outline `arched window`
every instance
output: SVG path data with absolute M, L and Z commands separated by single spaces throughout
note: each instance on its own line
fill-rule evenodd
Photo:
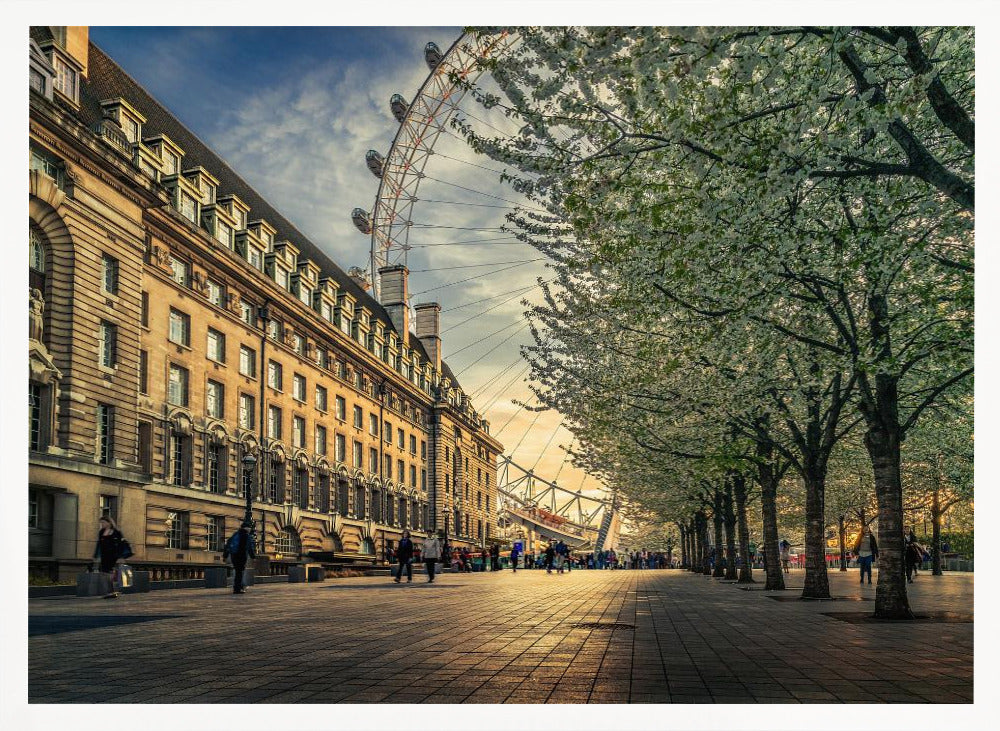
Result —
M 275 552 L 287 556 L 298 556 L 301 552 L 301 544 L 299 536 L 295 529 L 287 525 L 277 536 L 275 544 Z
M 29 286 L 40 290 L 44 297 L 45 293 L 46 258 L 45 245 L 43 237 L 34 224 L 29 224 Z

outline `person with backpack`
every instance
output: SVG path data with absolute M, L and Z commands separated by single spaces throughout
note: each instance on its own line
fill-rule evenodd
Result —
M 444 531 L 440 530 L 436 537 L 433 533 L 429 533 L 422 546 L 422 555 L 426 569 L 429 578 L 428 583 L 433 583 L 435 574 L 435 563 L 442 557 L 443 549 Z
M 118 560 L 122 558 L 127 558 L 132 555 L 131 548 L 116 525 L 114 519 L 109 515 L 103 515 L 99 520 L 99 532 L 93 558 L 100 561 L 100 573 L 112 575 Z M 112 577 L 112 591 L 103 597 L 107 599 L 114 599 L 120 597 Z
M 407 582 L 412 583 L 412 562 L 414 549 L 409 530 L 404 529 L 398 546 L 395 552 L 398 563 L 398 567 L 397 574 L 394 580 L 395 583 L 400 583 L 405 565 L 407 576 Z
M 243 522 L 240 527 L 230 538 L 224 548 L 223 561 L 230 557 L 234 570 L 233 594 L 246 594 L 246 589 L 243 584 L 244 572 L 248 557 L 256 558 L 254 538 L 250 530 L 251 526 L 248 522 Z
M 510 555 L 510 560 L 512 568 L 514 573 L 516 573 L 519 554 L 518 547 L 516 543 L 511 550 Z M 527 567 L 527 559 L 526 561 L 526 569 Z M 499 559 L 498 564 L 499 566 Z

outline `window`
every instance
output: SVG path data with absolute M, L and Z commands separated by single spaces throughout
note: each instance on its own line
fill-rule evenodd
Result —
M 190 317 L 186 314 L 171 308 L 169 315 L 169 326 L 168 337 L 170 341 L 183 346 L 190 346 Z
M 187 486 L 190 482 L 191 437 L 174 432 L 171 437 L 171 481 L 173 485 Z
M 100 495 L 99 502 L 99 516 L 102 517 L 108 516 L 117 523 L 118 517 L 118 497 L 114 495 Z
M 225 363 L 225 335 L 222 333 L 211 328 L 208 328 L 207 335 L 207 355 L 209 359 L 221 363 Z
M 397 460 L 397 481 L 401 484 L 405 484 L 405 465 L 403 460 Z
M 363 374 L 359 371 L 355 370 L 353 374 L 353 384 L 356 389 L 362 389 L 363 385 Z
M 256 327 L 256 309 L 255 305 L 249 302 L 241 300 L 240 306 L 241 310 L 241 318 L 244 323 L 252 327 Z
M 417 487 L 417 473 L 416 466 L 411 464 L 409 468 L 410 478 L 410 485 L 413 489 Z
M 227 248 L 232 248 L 233 229 L 227 224 L 221 221 L 217 221 L 216 226 L 216 237 L 219 242 Z
M 476 492 L 477 500 L 477 507 L 478 509 L 482 509 L 482 493 L 479 491 Z
M 379 457 L 378 450 L 373 447 L 369 447 L 369 471 L 373 474 L 378 474 L 379 461 Z
M 216 200 L 216 194 L 217 190 L 216 186 L 210 183 L 203 178 L 200 181 L 200 189 L 202 193 L 202 203 L 206 205 L 213 204 Z
M 256 378 L 256 355 L 255 350 L 245 345 L 240 345 L 240 357 L 239 370 L 240 374 L 253 378 Z
M 167 547 L 171 549 L 177 549 L 184 550 L 188 548 L 189 532 L 189 514 L 186 512 L 168 512 L 166 522 Z
M 328 370 L 330 369 L 330 352 L 325 348 L 321 347 L 317 347 L 316 352 L 316 363 L 322 368 Z
M 308 306 L 312 305 L 311 304 L 311 293 L 310 289 L 305 286 L 300 282 L 299 287 L 299 298 L 301 302 Z
M 179 159 L 177 155 L 168 150 L 164 149 L 163 151 L 162 158 L 165 165 L 165 175 L 172 175 L 178 172 L 179 164 Z
M 272 388 L 281 391 L 282 389 L 282 365 L 273 361 L 268 361 L 268 385 Z
M 288 275 L 287 271 L 280 267 L 275 267 L 275 274 L 274 278 L 276 283 L 282 288 L 287 290 L 288 286 Z
M 284 466 L 284 462 L 278 462 L 272 455 L 270 465 L 268 490 L 269 498 L 272 503 L 283 503 L 285 500 L 285 487 Z
M 114 368 L 117 360 L 117 327 L 113 324 L 103 320 L 100 324 L 100 362 L 103 367 L 108 368 Z
M 224 447 L 222 445 L 212 444 L 207 447 L 206 462 L 206 467 L 208 488 L 211 493 L 217 494 L 221 494 L 225 493 L 226 483 L 226 468 Z
M 171 405 L 187 407 L 188 403 L 188 383 L 189 375 L 187 369 L 172 363 L 169 370 L 168 395 L 168 401 Z
M 34 226 L 29 226 L 29 274 L 30 286 L 40 289 L 44 295 L 45 253 L 45 247 L 40 235 L 36 231 Z
M 145 350 L 139 350 L 139 393 L 148 395 L 148 352 Z
M 181 215 L 193 223 L 196 223 L 198 218 L 197 212 L 198 208 L 197 201 L 190 195 L 184 192 L 181 192 L 180 197 L 180 211 Z
M 299 416 L 293 416 L 292 423 L 292 442 L 294 447 L 299 448 L 305 448 L 305 435 L 306 427 L 304 418 Z
M 361 429 L 363 425 L 363 412 L 361 406 L 354 406 L 353 414 L 354 420 L 353 418 L 354 428 Z
M 296 353 L 300 355 L 304 355 L 305 351 L 305 338 L 301 335 L 296 333 L 293 337 L 293 349 Z
M 248 262 L 251 266 L 259 271 L 262 266 L 262 259 L 261 252 L 252 246 L 247 249 L 247 258 Z
M 114 417 L 114 407 L 106 404 L 98 404 L 97 419 L 98 445 L 98 456 L 100 464 L 111 465 L 113 458 L 113 439 Z
M 206 395 L 206 411 L 209 417 L 220 419 L 224 418 L 224 388 L 223 384 L 210 380 L 207 382 Z
M 421 485 L 421 490 L 426 492 L 427 488 L 427 469 L 421 469 L 421 480 L 420 487 Z
M 401 429 L 397 429 L 397 445 L 400 450 L 405 450 L 405 437 L 404 430 L 400 428 Z
M 309 488 L 308 471 L 303 469 L 296 468 L 293 473 L 292 498 L 292 502 L 302 509 L 307 509 L 309 505 Z
M 209 301 L 213 304 L 220 307 L 224 306 L 225 298 L 225 290 L 224 286 L 211 280 L 207 280 L 208 296 Z
M 57 186 L 61 188 L 63 186 L 62 173 L 62 168 L 59 161 L 47 151 L 32 148 L 30 152 L 30 159 L 29 166 L 30 170 L 37 170 L 56 181 Z
M 36 383 L 29 383 L 29 419 L 30 449 L 35 450 L 39 450 L 44 446 L 43 439 L 43 386 Z
M 327 430 L 325 426 L 319 425 L 315 425 L 314 446 L 314 450 L 317 455 L 322 456 L 327 456 Z
M 383 438 L 386 443 L 391 444 L 392 442 L 393 427 L 391 422 L 385 421 L 383 423 Z
M 221 516 L 206 516 L 206 550 L 211 551 L 220 551 L 224 550 L 224 543 L 223 528 L 224 518 Z
M 332 323 L 333 321 L 333 309 L 329 302 L 323 301 L 321 304 L 320 309 L 321 317 L 325 320 Z
M 236 230 L 244 230 L 246 227 L 246 212 L 234 206 L 231 207 L 232 214 L 236 222 Z
M 281 440 L 281 409 L 272 405 L 268 407 L 267 436 L 271 439 Z
M 346 402 L 344 398 L 340 396 L 335 396 L 335 416 L 338 420 L 343 421 L 346 419 Z
M 30 88 L 39 93 L 45 95 L 45 75 L 32 68 L 29 71 L 29 84 Z
M 53 84 L 54 89 L 58 91 L 74 101 L 78 101 L 77 90 L 77 72 L 58 55 L 53 54 L 51 61 L 56 73 Z
M 337 376 L 343 380 L 347 380 L 347 364 L 343 361 L 338 361 L 337 368 Z
M 384 454 L 384 458 L 383 463 L 384 464 L 383 471 L 384 476 L 387 480 L 392 478 L 392 456 L 389 454 Z
M 361 442 L 355 441 L 353 443 L 353 467 L 360 469 L 363 465 L 363 446 Z
M 417 441 L 416 436 L 411 434 L 409 440 L 409 450 L 412 456 L 416 456 L 417 452 Z
M 293 396 L 297 401 L 304 402 L 306 401 L 306 397 L 307 385 L 305 377 L 299 374 L 293 374 Z
M 335 457 L 336 461 L 342 463 L 346 461 L 346 439 L 344 435 L 340 434 L 335 434 Z
M 239 399 L 239 414 L 238 416 L 240 428 L 251 430 L 254 429 L 255 417 L 255 401 L 254 397 L 247 394 L 240 394 Z
M 485 506 L 487 513 L 490 511 L 490 496 L 487 494 L 485 498 Z
M 427 456 L 427 445 L 425 440 L 421 440 L 420 445 L 420 453 L 421 459 L 426 460 Z
M 119 275 L 119 263 L 117 259 L 107 254 L 103 254 L 102 259 L 102 268 L 103 272 L 102 279 L 103 290 L 107 293 L 114 295 L 118 295 Z
M 485 483 L 486 487 L 490 487 L 490 474 L 487 472 L 485 475 Z
M 321 512 L 329 512 L 331 507 L 330 498 L 330 479 L 328 474 L 318 473 L 315 499 L 317 510 Z
M 174 256 L 172 254 L 169 259 L 170 268 L 171 268 L 173 281 L 183 286 L 189 286 L 190 278 L 190 265 Z
M 328 396 L 327 389 L 317 384 L 315 394 L 315 407 L 319 410 L 325 412 L 327 411 L 328 403 Z
M 301 547 L 298 535 L 292 527 L 285 527 L 278 535 L 275 540 L 275 552 L 282 555 L 296 556 L 301 553 Z
M 378 416 L 373 413 L 369 415 L 369 433 L 373 436 L 378 436 Z
M 147 421 L 138 421 L 138 444 L 139 464 L 145 474 L 150 474 L 152 471 L 152 459 L 153 447 L 152 424 Z
M 280 341 L 281 325 L 277 320 L 269 320 L 267 324 L 267 329 L 268 337 L 276 341 Z

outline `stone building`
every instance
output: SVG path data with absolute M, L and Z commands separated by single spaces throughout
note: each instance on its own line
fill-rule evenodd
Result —
M 221 561 L 221 545 L 243 520 L 246 485 L 254 492 L 254 517 L 272 567 L 318 555 L 331 562 L 382 562 L 407 526 L 419 541 L 429 529 L 444 528 L 454 546 L 481 546 L 497 536 L 496 459 L 502 448 L 441 357 L 440 308 L 435 302 L 416 306 L 411 324 L 405 267 L 382 270 L 382 304 L 367 294 L 365 283 L 348 276 L 90 40 L 87 27 L 33 27 L 30 40 L 29 293 L 29 560 L 32 572 L 66 578 L 90 561 L 100 515 L 112 514 L 135 549 L 131 563 L 152 569 L 155 576 L 186 576 Z M 258 458 L 252 474 L 243 474 L 243 456 Z

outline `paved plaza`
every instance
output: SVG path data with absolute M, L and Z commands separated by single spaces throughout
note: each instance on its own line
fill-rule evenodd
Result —
M 116 601 L 75 598 L 29 600 L 29 701 L 33 703 L 370 703 L 776 703 L 813 702 L 970 703 L 973 699 L 973 575 L 935 577 L 923 572 L 910 587 L 913 609 L 938 620 L 898 623 L 865 621 L 873 609 L 874 587 L 858 586 L 856 571 L 830 574 L 835 601 L 794 601 L 797 591 L 767 593 L 680 571 L 577 571 L 561 575 L 535 571 L 443 575 L 431 586 L 422 575 L 411 584 L 394 585 L 389 578 L 338 579 L 316 584 L 268 584 L 237 597 L 225 590 L 174 590 L 124 596 Z M 787 584 L 801 587 L 803 572 L 792 571 Z

